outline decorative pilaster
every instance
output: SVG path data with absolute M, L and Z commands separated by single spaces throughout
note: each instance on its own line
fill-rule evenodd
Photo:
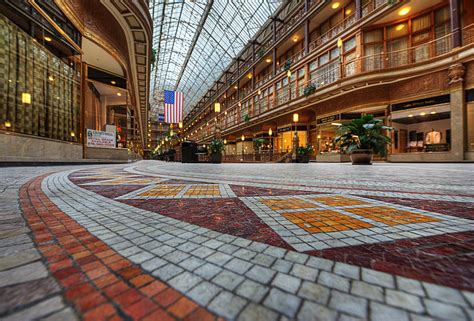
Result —
M 463 85 L 464 81 L 463 77 L 465 73 L 465 68 L 462 63 L 457 63 L 450 66 L 448 72 L 450 91 L 451 117 L 451 151 L 453 156 L 453 160 L 460 161 L 464 160 L 464 155 L 466 148 L 466 107 L 464 87 Z

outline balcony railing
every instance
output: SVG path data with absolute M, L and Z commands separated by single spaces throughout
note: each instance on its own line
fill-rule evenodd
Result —
M 256 47 L 255 56 L 247 55 L 247 57 L 232 76 L 239 79 L 245 75 L 253 64 L 265 55 L 274 43 L 273 40 L 273 36 L 269 36 L 258 49 Z M 312 51 L 321 45 L 333 39 L 356 22 L 356 18 L 355 13 L 353 13 L 323 35 L 319 36 L 316 40 L 310 43 L 310 50 Z M 289 18 L 284 18 L 288 21 L 284 24 L 279 26 L 276 31 L 276 37 L 280 39 L 299 22 L 306 13 L 303 5 L 292 13 Z M 387 0 L 371 0 L 362 7 L 362 17 L 365 17 L 372 13 L 376 10 L 388 4 Z M 291 57 L 293 65 L 294 64 L 306 56 L 304 50 Z M 310 0 L 309 5 L 309 10 L 323 1 L 321 0 Z M 277 69 L 277 73 L 283 72 L 284 66 L 281 66 Z M 266 82 L 266 81 L 260 83 L 255 87 L 257 88 Z M 216 92 L 215 95 L 220 94 Z
M 254 117 L 287 103 L 294 99 L 303 97 L 305 89 L 310 86 L 314 87 L 314 92 L 317 93 L 319 89 L 329 86 L 339 80 L 371 72 L 409 66 L 418 63 L 426 61 L 446 54 L 453 50 L 452 40 L 454 35 L 451 33 L 427 43 L 401 50 L 362 57 L 342 63 L 338 61 L 333 62 L 322 67 L 312 73 L 312 77 L 307 83 L 298 83 L 297 87 L 292 83 L 278 89 L 269 100 L 268 96 L 257 102 L 258 106 L 249 107 L 248 114 Z M 243 118 L 242 109 L 237 104 L 228 109 L 228 115 L 233 115 L 231 120 L 225 120 L 227 126 L 221 129 L 225 129 L 239 124 L 244 122 Z M 462 35 L 463 45 L 468 45 L 474 43 L 474 25 L 470 25 L 462 30 Z

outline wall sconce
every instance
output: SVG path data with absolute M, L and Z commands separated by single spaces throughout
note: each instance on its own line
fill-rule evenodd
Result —
M 273 133 L 271 127 L 268 131 L 268 135 L 271 136 L 272 136 Z
M 183 123 L 181 122 L 179 122 L 178 126 L 181 130 L 183 127 Z
M 27 104 L 31 104 L 31 94 L 27 93 L 22 93 L 22 103 Z
M 340 48 L 343 46 L 343 42 L 341 38 L 340 37 L 337 41 L 337 47 Z
M 221 106 L 219 102 L 216 102 L 214 106 L 214 110 L 216 113 L 220 113 L 221 109 Z
M 227 140 L 225 138 L 223 142 L 225 144 L 227 144 Z
M 7 129 L 12 127 L 12 125 L 10 121 L 8 120 L 6 120 L 4 124 Z
M 245 141 L 245 137 L 242 133 L 241 140 L 244 141 Z
M 287 76 L 289 79 L 292 75 L 291 70 L 288 70 L 287 75 Z
M 293 116 L 293 122 L 296 123 L 299 121 L 299 115 L 296 113 L 294 113 Z

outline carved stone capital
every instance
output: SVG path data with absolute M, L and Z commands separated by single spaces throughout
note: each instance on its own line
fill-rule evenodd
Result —
M 464 81 L 463 77 L 465 73 L 465 68 L 463 64 L 461 63 L 458 63 L 451 65 L 448 70 L 449 84 L 451 86 L 460 84 Z

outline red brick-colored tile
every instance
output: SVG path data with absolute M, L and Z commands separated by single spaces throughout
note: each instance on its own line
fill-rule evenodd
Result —
M 141 288 L 140 287 L 140 291 L 149 297 L 152 297 L 159 293 L 167 288 L 167 285 L 165 284 L 160 281 L 153 281 L 153 282 Z
M 147 274 L 143 274 L 138 276 L 137 276 L 130 280 L 130 283 L 137 287 L 141 287 L 153 281 L 155 278 Z
M 123 306 L 127 306 L 132 304 L 138 301 L 144 297 L 144 296 L 139 293 L 136 289 L 130 289 L 115 297 L 115 301 L 119 303 L 119 304 Z
M 125 313 L 130 316 L 135 320 L 138 320 L 147 315 L 151 313 L 155 310 L 159 308 L 158 307 L 154 302 L 147 298 L 143 298 L 138 301 L 124 308 Z
M 75 305 L 78 310 L 84 313 L 85 312 L 102 304 L 106 302 L 106 301 L 105 297 L 100 294 L 100 293 L 96 291 L 90 293 L 75 300 Z
M 198 305 L 185 297 L 183 297 L 180 299 L 166 310 L 179 318 L 183 318 L 190 314 L 193 311 L 198 307 Z
M 72 287 L 65 292 L 65 298 L 70 300 L 74 300 L 78 298 L 82 297 L 90 293 L 91 293 L 95 292 L 95 288 L 89 283 L 84 283 L 77 286 Z
M 119 271 L 118 274 L 120 275 L 125 279 L 129 280 L 137 276 L 142 272 L 141 268 L 132 266 Z
M 118 280 L 118 278 L 113 274 L 109 272 L 107 272 L 107 273 L 96 279 L 94 279 L 94 282 L 98 288 L 103 288 L 107 287 L 117 282 Z
M 129 286 L 122 281 L 118 281 L 120 282 L 117 282 L 104 289 L 104 291 L 106 294 L 106 295 L 110 297 L 114 297 L 128 290 L 129 290 Z
M 171 288 L 169 288 L 155 296 L 154 299 L 155 300 L 161 305 L 165 307 L 167 307 L 174 303 L 177 300 L 182 296 L 180 293 L 175 290 Z
M 166 311 L 162 309 L 157 309 L 159 310 L 156 310 L 150 314 L 144 317 L 141 321 L 171 321 L 175 320 L 175 318 L 169 315 Z
M 184 321 L 215 321 L 216 317 L 211 313 L 203 308 L 199 307 L 198 308 L 194 310 L 194 311 L 184 318 Z
M 93 321 L 106 320 L 110 317 L 114 315 L 116 313 L 116 309 L 110 304 L 108 303 L 99 306 L 91 310 L 84 314 L 83 319 L 85 321 Z
M 118 271 L 131 266 L 132 264 L 132 263 L 126 260 L 122 259 L 122 260 L 115 262 L 111 264 L 109 264 L 109 268 L 115 271 Z

